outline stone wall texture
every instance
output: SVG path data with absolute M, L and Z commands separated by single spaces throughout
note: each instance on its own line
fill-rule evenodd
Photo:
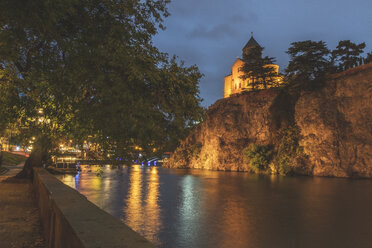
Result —
M 172 155 L 169 161 L 165 166 L 175 168 L 194 168 L 216 170 L 239 171 L 251 171 L 244 161 L 242 150 L 251 143 L 262 144 L 275 144 L 275 132 L 286 123 L 279 120 L 274 104 L 285 102 L 278 110 L 291 113 L 294 123 L 299 127 L 301 136 L 299 143 L 307 156 L 306 160 L 292 165 L 296 174 L 323 176 L 372 178 L 372 64 L 368 64 L 332 76 L 326 82 L 324 87 L 314 90 L 301 90 L 298 94 L 295 101 L 286 100 L 280 90 L 272 89 L 246 93 L 241 95 L 219 100 L 208 109 L 205 121 L 198 125 L 180 145 Z
M 42 168 L 34 168 L 34 172 L 33 185 L 38 204 L 41 221 L 44 231 L 44 235 L 48 243 L 48 247 L 61 248 L 97 248 L 101 247 L 114 248 L 149 248 L 154 247 L 151 243 L 120 221 L 98 207 L 89 201 L 85 197 L 75 190 L 64 184 L 52 175 Z

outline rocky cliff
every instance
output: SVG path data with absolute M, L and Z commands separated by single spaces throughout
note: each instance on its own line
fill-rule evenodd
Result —
M 208 109 L 205 120 L 194 129 L 186 140 L 185 139 L 172 155 L 165 167 L 182 168 L 195 168 L 217 170 L 242 171 L 253 171 L 249 161 L 243 151 L 251 144 L 255 144 L 269 147 L 275 155 L 270 157 L 270 168 L 263 171 L 279 172 L 274 168 L 276 163 L 282 165 L 282 161 L 289 161 L 289 171 L 296 174 L 343 177 L 359 177 L 372 178 L 372 64 L 368 64 L 334 75 L 326 81 L 323 87 L 314 90 L 296 90 L 295 94 L 287 89 L 273 89 L 251 92 L 218 101 Z M 282 135 L 283 131 L 292 128 L 299 130 L 295 140 Z M 286 152 L 286 145 L 291 144 L 288 140 L 297 146 L 296 150 L 301 152 L 293 152 L 283 160 L 283 156 Z

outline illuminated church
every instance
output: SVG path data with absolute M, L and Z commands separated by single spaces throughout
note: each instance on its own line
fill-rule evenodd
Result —
M 226 98 L 232 95 L 241 93 L 244 91 L 248 91 L 252 90 L 252 86 L 250 85 L 251 81 L 249 78 L 244 81 L 241 77 L 245 74 L 241 69 L 245 63 L 241 58 L 237 58 L 235 62 L 232 67 L 232 71 L 230 75 L 226 76 L 224 79 L 224 97 Z M 243 49 L 243 58 L 249 58 L 252 48 L 257 47 L 261 47 L 255 39 L 254 39 L 252 34 L 252 36 Z M 279 73 L 279 66 L 274 64 L 268 65 L 269 66 L 274 67 L 274 71 L 278 74 L 278 78 L 276 80 L 278 81 L 278 85 L 282 83 L 282 79 Z M 257 86 L 259 87 L 255 89 L 263 89 L 262 86 Z

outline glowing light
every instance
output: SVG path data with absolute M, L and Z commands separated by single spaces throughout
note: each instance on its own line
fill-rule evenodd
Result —
M 127 202 L 127 206 L 124 210 L 126 213 L 126 219 L 125 221 L 127 225 L 131 226 L 134 230 L 139 231 L 141 230 L 141 225 L 143 221 L 146 218 L 143 218 L 144 211 L 143 211 L 141 202 L 142 202 L 141 198 L 142 184 L 142 175 L 139 167 L 134 165 L 132 168 L 132 171 L 130 177 L 130 184 L 128 197 Z
M 159 177 L 156 167 L 151 168 L 151 172 L 148 176 L 144 176 L 143 171 L 149 169 L 142 169 L 137 165 L 133 165 L 130 177 L 130 182 L 126 207 L 124 207 L 125 217 L 124 222 L 136 231 L 142 234 L 156 244 L 159 244 L 159 240 L 158 233 L 162 226 L 160 215 L 161 212 L 159 204 Z

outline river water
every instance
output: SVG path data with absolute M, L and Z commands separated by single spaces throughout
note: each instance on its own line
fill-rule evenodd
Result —
M 358 180 L 310 177 L 288 177 L 251 175 L 247 173 L 168 169 L 135 165 L 131 167 L 112 168 L 112 167 L 83 166 L 81 172 L 75 176 L 67 175 L 57 177 L 65 183 L 76 189 L 94 203 L 129 226 L 159 247 L 181 248 L 186 247 L 276 247 L 372 247 L 372 180 Z

